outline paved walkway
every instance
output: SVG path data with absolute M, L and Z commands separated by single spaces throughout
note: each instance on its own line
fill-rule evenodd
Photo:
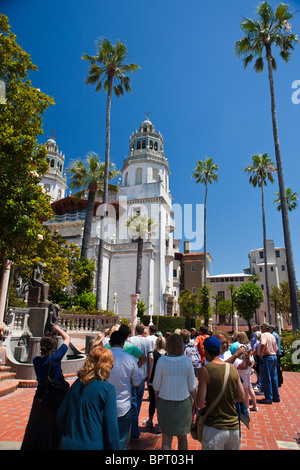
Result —
M 300 450 L 300 428 L 300 373 L 283 372 L 284 383 L 280 390 L 281 402 L 270 405 L 259 404 L 259 411 L 250 413 L 251 422 L 249 430 L 242 424 L 242 431 L 241 450 L 272 450 L 291 449 Z M 16 450 L 20 447 L 30 411 L 35 389 L 31 388 L 18 388 L 15 392 L 0 398 L 1 417 L 0 422 L 0 450 Z M 139 441 L 130 441 L 129 448 L 133 450 L 161 450 L 161 434 L 157 434 L 157 422 L 154 418 L 155 429 L 148 428 L 141 423 L 147 419 L 148 403 L 148 392 L 146 389 L 140 415 L 140 423 L 141 435 Z M 202 445 L 189 436 L 188 440 L 189 450 L 200 450 Z M 173 449 L 177 449 L 177 440 L 174 438 Z M 258 400 L 264 397 L 257 397 Z

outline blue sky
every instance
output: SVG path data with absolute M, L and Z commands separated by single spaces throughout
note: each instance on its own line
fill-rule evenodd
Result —
M 234 44 L 241 37 L 240 26 L 242 16 L 254 17 L 258 2 L 251 0 L 185 0 L 153 0 L 146 2 L 131 0 L 0 0 L 0 11 L 8 16 L 12 30 L 17 36 L 17 41 L 31 56 L 38 69 L 31 77 L 33 85 L 54 98 L 56 105 L 45 112 L 43 123 L 44 133 L 39 140 L 43 143 L 50 135 L 53 128 L 59 149 L 66 154 L 66 168 L 73 159 L 82 158 L 90 151 L 96 152 L 104 158 L 106 93 L 95 93 L 93 85 L 85 86 L 89 63 L 80 59 L 83 53 L 94 54 L 96 38 L 107 37 L 114 43 L 119 39 L 126 42 L 130 60 L 141 67 L 132 78 L 132 93 L 112 100 L 111 127 L 111 159 L 120 170 L 124 157 L 128 155 L 129 137 L 145 118 L 145 112 L 150 109 L 149 117 L 156 129 L 162 133 L 165 145 L 165 155 L 171 165 L 170 188 L 175 204 L 202 204 L 204 200 L 204 187 L 190 179 L 197 161 L 211 156 L 219 166 L 218 182 L 209 187 L 207 214 L 207 248 L 213 259 L 210 268 L 211 274 L 242 272 L 249 265 L 248 256 L 249 251 L 263 246 L 260 190 L 249 185 L 247 176 L 242 171 L 249 163 L 253 154 L 267 152 L 275 162 L 267 72 L 256 74 L 251 66 L 245 71 L 240 60 L 234 56 Z M 287 65 L 279 58 L 275 81 L 279 130 L 285 180 L 285 184 L 300 194 L 299 176 L 300 172 L 300 105 L 292 103 L 292 83 L 300 78 L 300 42 Z M 273 239 L 276 246 L 284 246 L 281 216 L 273 203 L 278 187 L 277 177 L 275 183 L 267 187 L 265 193 L 267 237 Z M 289 215 L 297 279 L 300 280 L 300 235 L 299 208 Z M 292 21 L 293 31 L 300 36 L 300 11 Z M 300 1 L 289 1 L 291 11 L 300 10 Z M 279 2 L 270 0 L 271 5 L 275 8 Z

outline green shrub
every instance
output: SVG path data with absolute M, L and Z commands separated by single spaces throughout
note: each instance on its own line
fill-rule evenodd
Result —
M 167 332 L 171 332 L 173 333 L 177 328 L 182 329 L 186 328 L 186 318 L 184 317 L 162 316 L 158 315 L 153 315 L 152 317 L 152 321 L 155 326 L 156 326 L 157 330 L 162 332 L 163 335 Z M 150 321 L 150 315 L 143 315 L 141 318 L 141 322 L 146 326 L 148 326 Z
M 83 291 L 80 295 L 76 295 L 75 298 L 76 305 L 77 305 L 85 310 L 95 310 L 96 308 L 96 295 L 92 293 L 87 291 Z

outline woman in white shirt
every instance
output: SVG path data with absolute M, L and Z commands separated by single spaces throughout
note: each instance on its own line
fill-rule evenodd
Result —
M 187 435 L 189 434 L 192 417 L 192 412 L 196 412 L 197 408 L 196 401 L 196 394 L 197 384 L 192 363 L 189 357 L 184 355 L 184 345 L 182 337 L 174 332 L 169 338 L 166 345 L 167 354 L 158 358 L 153 382 L 153 386 L 157 400 L 157 412 L 159 424 L 162 432 L 162 449 L 171 450 L 173 437 L 176 436 L 178 440 L 178 450 L 187 450 Z
M 240 343 L 245 346 L 246 351 L 241 358 L 237 358 L 234 363 L 234 367 L 235 366 L 240 376 L 245 393 L 245 403 L 248 410 L 249 410 L 249 399 L 253 400 L 252 401 L 252 407 L 249 411 L 258 411 L 255 393 L 254 393 L 251 381 L 252 368 L 255 362 L 252 350 L 246 332 L 239 332 L 237 338 Z

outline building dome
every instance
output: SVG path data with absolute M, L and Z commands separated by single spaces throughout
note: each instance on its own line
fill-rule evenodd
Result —
M 147 119 L 143 121 L 139 128 L 139 131 L 142 132 L 155 132 L 154 126 L 153 125 L 149 119 L 148 120 L 148 116 Z

